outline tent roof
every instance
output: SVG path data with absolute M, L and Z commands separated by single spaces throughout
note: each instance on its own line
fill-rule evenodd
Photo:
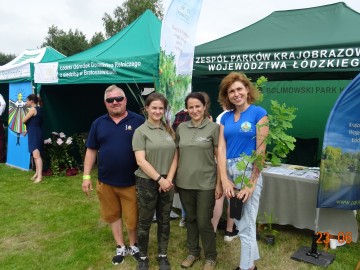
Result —
M 152 54 L 159 54 L 160 50 L 160 36 L 161 22 L 150 10 L 146 10 L 142 15 L 125 28 L 110 38 L 99 44 L 98 45 L 87 50 L 66 58 L 59 62 L 81 61 L 94 60 L 101 60 L 116 59 L 129 58 L 135 56 L 142 56 Z
M 246 54 L 269 53 L 267 60 L 287 60 L 286 67 L 281 72 L 291 72 L 293 62 L 288 61 L 290 52 L 294 52 L 294 58 L 299 57 L 298 59 L 302 60 L 300 52 L 306 50 L 313 50 L 349 48 L 353 48 L 354 52 L 348 52 L 355 54 L 356 48 L 359 52 L 360 42 L 360 14 L 350 8 L 342 2 L 317 7 L 293 10 L 277 11 L 249 26 L 221 38 L 195 47 L 195 54 L 194 75 L 196 75 L 197 71 L 209 68 L 208 65 L 202 65 L 200 57 L 204 56 L 233 55 L 237 56 Z M 275 52 L 289 52 L 283 59 L 281 55 L 271 55 Z M 248 71 L 240 68 L 236 70 L 246 72 L 255 72 L 250 66 Z M 335 58 L 339 56 L 338 51 L 334 51 Z M 242 57 L 235 59 L 245 61 Z M 227 73 L 230 71 L 225 69 L 223 73 Z M 296 72 L 304 71 L 299 68 Z M 322 58 L 328 58 L 329 54 Z M 202 62 L 207 61 L 203 57 Z M 352 69 L 353 70 L 358 69 L 358 66 Z M 257 72 L 266 72 L 259 70 L 258 68 Z M 311 56 L 305 59 L 310 60 Z
M 58 75 L 58 82 L 54 81 L 37 79 L 37 74 L 40 74 L 40 67 L 46 65 L 37 65 L 35 68 L 35 82 L 41 83 L 76 84 L 99 83 L 129 83 L 154 82 L 158 76 L 158 68 L 160 49 L 160 42 L 161 22 L 149 9 L 124 29 L 107 40 L 90 49 L 58 61 L 57 71 Z
M 59 60 L 60 59 L 65 58 L 65 56 L 56 50 L 49 46 L 47 46 L 40 49 L 28 49 L 19 54 L 17 57 L 8 63 L 0 67 L 0 81 L 19 80 L 28 80 L 32 78 L 32 74 L 31 69 L 33 69 L 32 64 L 37 63 L 42 63 Z
M 303 48 L 314 48 L 332 45 L 341 47 L 344 43 L 350 45 L 360 45 L 360 14 L 350 8 L 343 2 L 338 3 L 317 7 L 293 10 L 277 11 L 251 25 L 233 33 L 213 41 L 200 45 L 196 47 L 196 52 L 201 53 L 210 53 L 222 51 L 239 51 L 244 52 L 260 50 L 271 50 Z

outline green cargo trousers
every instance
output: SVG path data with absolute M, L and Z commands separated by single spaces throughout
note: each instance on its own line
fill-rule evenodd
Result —
M 215 190 L 200 190 L 177 188 L 179 193 L 180 199 L 186 213 L 187 242 L 189 255 L 200 256 L 201 249 L 199 243 L 200 236 L 205 257 L 208 260 L 216 260 L 217 255 L 214 229 L 211 221 L 215 204 Z
M 174 194 L 174 188 L 167 192 L 159 192 L 159 184 L 151 179 L 147 179 L 138 177 L 136 179 L 136 185 L 139 215 L 137 235 L 138 245 L 140 257 L 148 256 L 149 237 L 150 229 L 155 211 L 156 211 L 157 232 L 158 244 L 158 255 L 166 255 L 167 251 L 170 233 L 170 215 Z

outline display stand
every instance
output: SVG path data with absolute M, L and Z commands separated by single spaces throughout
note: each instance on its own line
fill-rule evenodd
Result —
M 318 207 L 316 210 L 315 228 L 314 233 L 312 237 L 312 242 L 311 247 L 302 247 L 297 250 L 290 258 L 299 261 L 301 261 L 313 264 L 315 265 L 327 267 L 329 265 L 334 261 L 335 257 L 336 256 L 323 251 L 319 252 L 318 253 L 317 246 L 317 242 L 318 238 L 316 233 L 318 230 L 318 225 L 319 213 L 320 209 Z

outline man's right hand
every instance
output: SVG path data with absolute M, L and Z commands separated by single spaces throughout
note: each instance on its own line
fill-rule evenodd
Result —
M 90 180 L 83 180 L 82 187 L 82 189 L 87 196 L 91 195 L 90 194 L 90 191 L 94 190 L 93 189 L 92 185 L 92 181 Z

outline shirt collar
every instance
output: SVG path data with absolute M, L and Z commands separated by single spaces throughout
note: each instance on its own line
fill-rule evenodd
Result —
M 187 122 L 189 123 L 186 125 L 190 128 L 201 128 L 205 127 L 209 122 L 210 124 L 210 119 L 207 117 L 205 117 L 202 121 L 200 125 L 198 126 L 194 126 L 191 120 Z
M 160 126 L 161 127 L 157 127 L 155 126 L 147 120 L 146 119 L 145 125 L 151 129 L 159 129 L 157 128 L 162 129 L 164 129 L 163 123 L 161 121 Z

